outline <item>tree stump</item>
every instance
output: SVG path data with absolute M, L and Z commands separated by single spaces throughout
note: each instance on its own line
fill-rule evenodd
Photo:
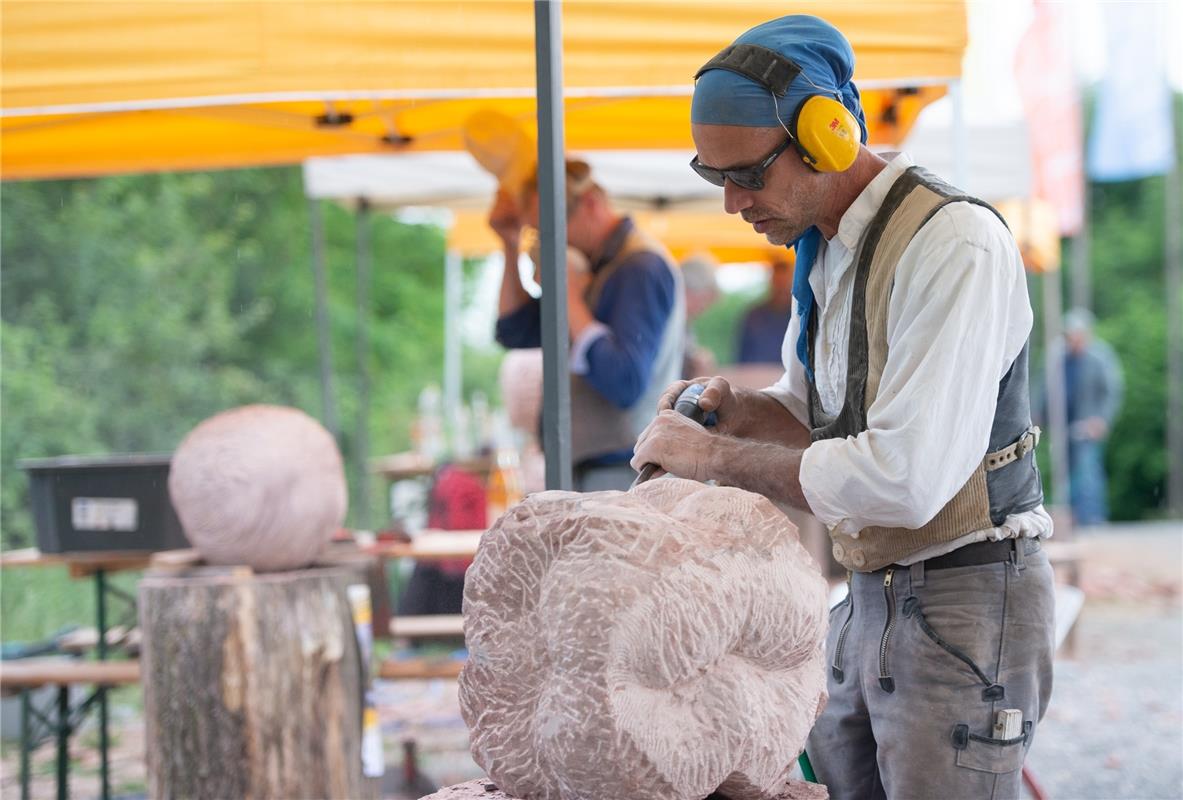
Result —
M 361 748 L 365 674 L 346 592 L 348 584 L 359 582 L 355 572 L 345 567 L 316 568 L 286 573 L 255 574 L 248 568 L 200 568 L 185 575 L 147 574 L 139 588 L 140 625 L 143 632 L 142 675 L 145 703 L 149 796 L 156 798 L 191 797 L 250 798 L 376 798 L 378 782 L 363 777 Z

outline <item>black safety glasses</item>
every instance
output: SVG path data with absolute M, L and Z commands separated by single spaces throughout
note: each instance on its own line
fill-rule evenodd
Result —
M 719 169 L 703 165 L 696 154 L 690 163 L 691 168 L 703 179 L 716 186 L 723 187 L 728 179 L 738 186 L 749 190 L 758 191 L 764 189 L 764 173 L 772 164 L 792 143 L 792 138 L 787 138 L 784 142 L 758 164 L 752 166 L 729 169 Z

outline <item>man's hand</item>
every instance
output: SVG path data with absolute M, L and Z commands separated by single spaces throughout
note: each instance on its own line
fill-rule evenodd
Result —
M 490 226 L 506 247 L 515 250 L 519 249 L 523 224 L 522 213 L 516 200 L 508 193 L 499 189 L 489 215 L 488 221 Z
M 1084 439 L 1095 440 L 1102 440 L 1108 435 L 1108 426 L 1105 420 L 1100 417 L 1089 417 L 1077 423 Z
M 684 478 L 702 481 L 712 478 L 708 465 L 714 435 L 697 423 L 672 410 L 663 410 L 639 436 L 630 465 L 638 472 L 648 463 L 657 464 L 662 470 Z
M 657 411 L 661 412 L 673 409 L 677 399 L 685 389 L 694 384 L 702 384 L 705 388 L 698 400 L 699 408 L 706 413 L 715 412 L 717 417 L 716 431 L 725 435 L 735 435 L 742 422 L 738 401 L 727 380 L 721 377 L 700 377 L 689 380 L 677 381 L 669 385 L 658 400 Z
M 576 340 L 593 321 L 594 317 L 584 298 L 592 279 L 589 262 L 579 250 L 568 245 L 566 268 L 568 319 L 569 334 L 572 340 Z

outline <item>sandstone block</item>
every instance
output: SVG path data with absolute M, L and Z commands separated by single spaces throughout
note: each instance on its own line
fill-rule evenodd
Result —
M 783 796 L 790 770 L 826 698 L 823 642 L 826 625 L 826 585 L 787 518 L 763 497 L 737 489 L 713 487 L 668 476 L 623 493 L 539 492 L 509 511 L 486 536 L 465 581 L 464 610 L 469 659 L 460 679 L 461 711 L 470 729 L 473 756 L 495 785 L 511 796 L 528 800 L 701 800 L 716 791 L 730 800 L 773 800 Z
M 333 437 L 317 421 L 297 409 L 265 405 L 250 405 L 223 412 L 202 422 L 187 435 L 173 455 L 169 479 L 170 496 L 189 541 L 210 564 L 244 564 L 260 571 L 295 569 L 312 564 L 344 521 L 348 499 L 342 460 Z

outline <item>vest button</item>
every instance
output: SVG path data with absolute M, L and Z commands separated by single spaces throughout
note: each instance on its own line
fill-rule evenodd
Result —
M 860 549 L 855 549 L 852 553 L 852 561 L 855 566 L 861 568 L 866 564 L 866 558 L 864 552 Z
M 833 545 L 832 552 L 833 556 L 837 561 L 842 562 L 846 554 L 845 548 L 840 543 L 836 543 Z

